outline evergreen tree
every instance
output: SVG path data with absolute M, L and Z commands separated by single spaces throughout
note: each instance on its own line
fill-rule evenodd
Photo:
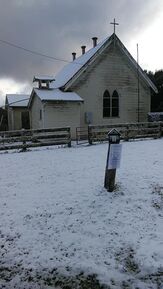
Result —
M 154 73 L 150 71 L 146 72 L 148 76 L 156 86 L 158 90 L 158 92 L 157 94 L 153 94 L 151 98 L 151 111 L 154 112 L 163 112 L 163 70 L 159 70 Z

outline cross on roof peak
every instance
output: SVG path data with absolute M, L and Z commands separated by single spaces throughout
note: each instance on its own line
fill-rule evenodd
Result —
M 118 25 L 120 24 L 116 22 L 114 17 L 114 22 L 109 23 L 113 25 L 114 25 L 114 35 L 115 33 L 115 29 L 116 25 Z

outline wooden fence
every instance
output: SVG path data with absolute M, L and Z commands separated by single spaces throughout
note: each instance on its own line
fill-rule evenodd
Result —
M 136 123 L 116 124 L 108 125 L 96 126 L 90 125 L 88 128 L 88 140 L 89 144 L 93 144 L 93 142 L 99 142 L 108 140 L 108 132 L 113 128 L 117 129 L 120 133 L 121 135 L 121 139 L 123 139 L 127 141 L 131 139 L 142 138 L 158 138 L 162 136 L 163 134 L 163 122 L 147 122 L 145 123 Z
M 8 131 L 0 132 L 0 150 L 18 149 L 22 149 L 22 151 L 24 151 L 28 148 L 33 147 L 48 146 L 55 145 L 67 144 L 69 148 L 70 146 L 71 148 L 71 136 L 70 127 L 67 127 L 63 128 L 54 128 L 44 129 L 30 130 Z
M 0 150 L 19 149 L 26 152 L 26 149 L 32 147 L 36 147 L 67 144 L 71 148 L 71 134 L 70 127 L 66 127 L 64 128 L 54 128 L 44 129 L 30 130 L 8 131 L 0 132 Z M 117 129 L 121 133 L 121 138 L 127 141 L 131 139 L 142 138 L 160 138 L 163 134 L 163 122 L 148 122 L 144 123 L 133 123 L 105 125 L 101 126 L 96 126 L 90 125 L 88 128 L 88 135 L 82 127 L 82 140 L 87 137 L 89 144 L 93 144 L 95 142 L 102 142 L 108 140 L 108 132 L 113 128 Z M 78 141 L 82 141 L 79 138 Z
M 83 144 L 88 142 L 88 128 L 86 127 L 77 127 L 76 130 L 76 142 L 77 144 L 81 144 L 81 143 Z

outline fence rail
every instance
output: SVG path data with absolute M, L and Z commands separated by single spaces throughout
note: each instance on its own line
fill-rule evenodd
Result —
M 131 139 L 144 138 L 158 138 L 162 136 L 163 134 L 163 122 L 147 122 L 143 123 L 136 123 L 116 124 L 108 125 L 96 126 L 90 125 L 88 128 L 88 141 L 90 145 L 94 142 L 106 141 L 108 138 L 108 131 L 112 129 L 112 128 L 116 128 L 120 133 L 121 135 L 121 139 L 123 139 L 127 141 Z
M 0 132 L 0 150 L 18 149 L 22 149 L 24 152 L 27 148 L 34 147 L 49 146 L 54 145 L 58 145 L 67 144 L 69 148 L 70 146 L 71 148 L 71 136 L 70 127 L 66 127 L 62 128 L 54 128 L 44 129 L 30 130 L 8 131 Z
M 70 127 L 65 127 L 63 128 L 54 128 L 44 129 L 28 130 L 10 131 L 6 131 L 0 132 L 0 150 L 18 149 L 22 149 L 24 151 L 28 148 L 46 146 L 67 144 L 71 148 L 71 134 Z M 127 141 L 131 139 L 144 138 L 160 138 L 163 134 L 163 122 L 148 122 L 144 123 L 133 123 L 117 124 L 97 126 L 92 125 L 88 126 L 88 130 L 84 128 L 78 128 L 78 137 L 77 142 L 88 140 L 89 144 L 93 144 L 95 142 L 102 142 L 108 140 L 108 133 L 112 128 L 116 128 L 121 134 L 121 138 Z
M 77 144 L 86 143 L 88 142 L 88 128 L 86 127 L 77 127 L 76 130 L 76 142 Z

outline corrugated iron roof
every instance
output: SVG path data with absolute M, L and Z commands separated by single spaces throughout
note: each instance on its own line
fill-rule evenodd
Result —
M 82 102 L 83 100 L 77 93 L 73 92 L 64 92 L 59 89 L 42 89 L 34 88 L 34 91 L 36 94 L 41 100 L 42 101 L 65 101 L 78 102 Z
M 63 87 L 69 83 L 72 80 L 80 75 L 80 71 L 82 74 L 82 69 L 85 67 L 86 70 L 89 64 L 90 66 L 90 62 L 95 60 L 98 55 L 114 41 L 115 41 L 126 56 L 136 71 L 139 66 L 139 71 L 140 77 L 144 80 L 146 84 L 150 87 L 157 93 L 158 91 L 156 87 L 146 74 L 137 63 L 123 44 L 118 37 L 114 34 L 113 34 L 109 37 L 108 37 L 101 42 L 95 47 L 89 50 L 84 54 L 77 58 L 73 61 L 67 65 L 56 75 L 55 79 L 56 80 L 51 83 L 51 87 L 54 88 L 59 88 Z
M 7 94 L 6 97 L 6 105 L 10 106 L 11 107 L 27 107 L 28 105 L 29 100 L 30 96 L 31 95 L 21 94 Z

